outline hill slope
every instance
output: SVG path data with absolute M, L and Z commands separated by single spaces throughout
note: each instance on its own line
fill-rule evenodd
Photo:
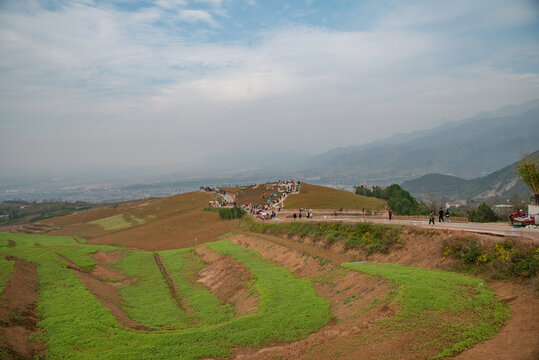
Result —
M 163 249 L 183 248 L 214 240 L 219 236 L 231 231 L 237 221 L 220 221 L 218 213 L 203 211 L 210 200 L 216 199 L 217 194 L 205 192 L 192 192 L 169 197 L 150 199 L 103 206 L 62 217 L 48 219 L 43 222 L 57 229 L 48 234 L 55 235 L 75 235 L 88 239 L 89 244 L 112 244 L 146 250 L 151 249 Z
M 496 112 L 478 115 L 472 118 L 448 123 L 433 129 L 395 136 L 385 140 L 361 146 L 335 149 L 312 158 L 309 164 L 310 168 L 304 172 L 306 178 L 310 177 L 321 176 L 320 181 L 329 181 L 339 179 L 341 183 L 357 184 L 359 181 L 383 183 L 399 182 L 429 173 L 443 173 L 466 178 L 474 178 L 496 170 L 517 160 L 523 152 L 536 151 L 539 134 L 539 101 L 533 101 L 517 106 L 505 107 Z
M 341 208 L 346 209 L 382 209 L 388 203 L 384 200 L 359 195 L 349 192 L 326 187 L 302 183 L 302 188 L 299 194 L 293 194 L 288 197 L 285 202 L 285 209 L 309 208 L 316 209 L 337 209 Z
M 430 195 L 441 196 L 452 199 L 463 198 L 468 198 L 476 200 L 482 200 L 494 197 L 507 197 L 512 194 L 529 195 L 529 190 L 525 184 L 520 180 L 516 170 L 516 166 L 517 162 L 514 163 L 488 175 L 470 180 L 463 179 L 458 177 L 440 174 L 428 174 L 416 179 L 404 182 L 401 186 L 416 196 L 423 197 Z M 538 155 L 539 151 L 537 151 L 532 155 Z

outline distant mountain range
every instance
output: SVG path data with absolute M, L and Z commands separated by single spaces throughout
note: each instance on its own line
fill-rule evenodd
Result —
M 468 179 L 479 177 L 497 170 L 519 159 L 522 154 L 537 151 L 539 135 L 539 99 L 516 105 L 509 105 L 493 112 L 485 112 L 464 120 L 446 123 L 436 128 L 408 133 L 395 135 L 384 140 L 363 145 L 334 149 L 306 160 L 301 173 L 306 179 L 312 178 L 321 183 L 357 184 L 361 183 L 382 185 L 396 182 L 398 183 L 430 173 L 440 173 Z
M 403 182 L 402 187 L 410 192 L 416 197 L 424 199 L 432 196 L 439 197 L 443 197 L 451 200 L 464 199 L 469 199 L 479 201 L 495 197 L 507 198 L 514 194 L 526 196 L 530 194 L 528 187 L 520 180 L 516 170 L 516 166 L 517 162 L 514 163 L 488 175 L 469 180 L 458 177 L 440 174 L 428 174 L 413 180 Z M 539 155 L 539 151 L 536 151 L 533 156 Z

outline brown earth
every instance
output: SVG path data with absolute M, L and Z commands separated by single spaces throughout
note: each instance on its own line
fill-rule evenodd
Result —
M 511 309 L 512 314 L 504 326 L 493 337 L 458 355 L 453 359 L 464 360 L 481 360 L 485 359 L 494 360 L 533 360 L 539 359 L 539 297 L 529 287 L 513 282 L 489 282 L 489 285 L 494 289 L 500 300 L 508 303 Z
M 15 261 L 12 275 L 0 296 L 0 356 L 4 359 L 33 359 L 46 351 L 46 347 L 42 344 L 38 344 L 29 340 L 29 336 L 36 331 L 38 332 L 37 323 L 39 321 L 36 308 L 38 299 L 38 286 L 37 265 L 9 256 L 8 260 Z
M 92 275 L 103 280 L 116 281 L 126 280 L 127 278 L 119 269 L 113 268 L 106 265 L 119 261 L 126 256 L 125 252 L 121 250 L 116 250 L 112 252 L 99 251 L 95 253 L 90 255 L 97 263 L 93 268 L 91 272 Z
M 51 235 L 74 235 L 88 239 L 88 244 L 108 244 L 144 250 L 162 250 L 190 247 L 206 242 L 213 241 L 219 236 L 229 232 L 237 227 L 238 221 L 221 221 L 217 213 L 204 211 L 203 208 L 207 207 L 209 201 L 215 199 L 217 195 L 213 193 L 201 192 L 194 192 L 170 197 L 108 205 L 69 215 L 45 220 L 46 225 L 52 226 L 56 229 L 47 233 Z M 136 221 L 131 221 L 132 228 L 106 231 L 96 224 L 90 224 L 89 222 L 119 214 L 123 214 L 127 220 L 132 216 L 136 217 L 144 221 L 141 225 Z
M 227 233 L 237 228 L 238 220 L 226 221 L 219 220 L 219 214 L 212 212 L 207 212 L 200 210 L 193 210 L 181 214 L 177 216 L 173 216 L 160 220 L 150 222 L 144 225 L 104 235 L 88 240 L 88 244 L 110 244 L 125 247 L 151 251 L 154 250 L 163 250 L 185 248 L 208 242 L 213 241 L 219 236 Z
M 252 273 L 245 267 L 229 256 L 220 254 L 205 246 L 195 248 L 195 252 L 207 266 L 198 273 L 199 278 L 197 282 L 202 284 L 219 297 L 223 301 L 234 305 L 238 317 L 247 315 L 258 309 L 258 294 L 252 285 L 254 279 Z
M 281 197 L 282 193 L 283 192 L 279 192 L 279 186 L 275 184 L 261 184 L 257 186 L 228 187 L 222 189 L 226 191 L 231 194 L 234 198 L 237 204 L 261 204 L 259 205 L 267 204 L 267 199 L 277 199 Z M 273 197 L 272 194 L 277 194 L 277 197 Z

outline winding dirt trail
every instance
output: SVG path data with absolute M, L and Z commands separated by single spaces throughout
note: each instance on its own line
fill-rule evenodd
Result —
M 38 284 L 37 265 L 14 257 L 8 257 L 8 260 L 15 261 L 13 272 L 0 297 L 0 349 L 4 350 L 12 359 L 33 359 L 43 353 L 46 349 L 45 345 L 36 343 L 29 340 L 30 335 L 38 330 L 37 323 L 39 320 L 37 312 L 38 290 Z

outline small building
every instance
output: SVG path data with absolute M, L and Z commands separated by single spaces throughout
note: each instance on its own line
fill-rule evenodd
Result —
M 465 206 L 466 204 L 467 203 L 459 202 L 447 202 L 445 205 L 446 208 L 454 207 L 455 208 L 462 207 L 460 206 Z

